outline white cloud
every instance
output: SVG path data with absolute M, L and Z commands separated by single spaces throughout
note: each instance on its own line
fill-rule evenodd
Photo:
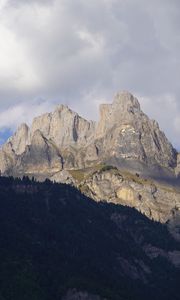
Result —
M 0 126 L 5 123 L 8 127 L 16 126 L 18 119 L 12 124 L 12 120 L 5 122 L 6 111 L 14 111 L 16 106 L 16 113 L 19 117 L 19 122 L 26 117 L 29 121 L 28 114 L 24 113 L 25 107 L 34 107 L 34 99 L 40 98 L 48 99 L 49 103 L 64 102 L 82 114 L 92 119 L 97 115 L 97 105 L 102 98 L 111 100 L 111 96 L 119 90 L 127 90 L 148 99 L 146 106 L 142 103 L 147 113 L 158 120 L 165 131 L 174 143 L 180 147 L 178 124 L 180 116 L 180 90 L 178 78 L 180 78 L 180 5 L 179 0 L 161 0 L 157 1 L 131 0 L 93 0 L 89 1 L 77 0 L 0 0 L 0 117 L 3 116 Z
M 16 105 L 11 107 L 8 109 L 1 112 L 0 113 L 0 128 L 5 129 L 5 128 L 9 128 L 13 131 L 15 131 L 18 126 L 22 123 L 26 123 L 31 126 L 32 119 L 35 117 L 52 110 L 55 106 L 53 104 L 46 101 L 35 101 L 32 103 L 20 103 Z M 3 131 L 2 130 L 1 135 L 3 135 Z
M 174 126 L 176 131 L 178 135 L 178 142 L 179 144 L 180 136 L 180 116 L 178 115 L 177 115 L 174 120 Z
M 0 26 L 0 85 L 1 89 L 7 89 L 22 90 L 27 91 L 25 90 L 31 89 L 40 84 L 39 79 L 36 74 L 36 71 L 34 66 L 33 61 L 29 60 L 27 50 L 25 45 L 19 41 L 17 37 L 16 32 L 7 26 L 6 22 L 11 16 L 11 14 L 4 14 L 2 9 L 5 5 L 5 0 L 1 4 L 1 8 L 0 19 L 1 17 Z M 16 18 L 14 18 L 14 22 L 17 22 Z
M 179 147 L 180 139 L 180 113 L 178 108 L 179 104 L 175 96 L 171 94 L 163 94 L 165 95 L 161 95 L 149 98 L 145 97 L 138 96 L 139 99 L 141 104 L 142 109 L 152 118 L 159 121 L 160 128 L 164 131 L 169 139 L 174 145 L 174 146 Z

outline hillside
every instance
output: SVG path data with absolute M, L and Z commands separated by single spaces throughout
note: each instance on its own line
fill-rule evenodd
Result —
M 0 243 L 0 300 L 39 300 L 80 299 L 88 300 L 109 299 L 116 300 L 156 299 L 160 300 L 179 299 L 180 257 L 180 244 L 169 233 L 166 226 L 150 220 L 135 209 L 104 202 L 98 203 L 83 195 L 77 190 L 70 186 L 51 182 L 47 180 L 43 183 L 39 183 L 34 180 L 30 181 L 28 178 L 18 179 L 0 177 L 0 224 L 1 228 Z

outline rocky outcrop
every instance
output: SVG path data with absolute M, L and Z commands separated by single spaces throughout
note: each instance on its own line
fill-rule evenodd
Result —
M 155 220 L 160 222 L 165 223 L 175 217 L 175 211 L 180 212 L 180 191 L 176 188 L 169 185 L 161 184 L 152 180 L 142 178 L 138 174 L 134 175 L 130 173 L 126 173 L 119 170 L 115 168 L 109 168 L 106 167 L 87 175 L 86 178 L 79 183 L 79 187 L 83 193 L 97 201 L 105 200 L 106 201 L 129 206 L 134 207 L 148 217 Z

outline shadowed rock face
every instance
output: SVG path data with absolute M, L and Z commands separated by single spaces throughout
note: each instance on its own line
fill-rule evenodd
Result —
M 121 170 L 127 170 L 133 173 L 138 172 L 141 177 L 145 176 L 149 178 L 172 180 L 179 176 L 180 172 L 180 156 L 167 139 L 165 135 L 159 128 L 157 122 L 149 119 L 141 110 L 139 102 L 134 96 L 127 92 L 117 93 L 112 104 L 102 104 L 100 107 L 100 118 L 98 123 L 85 120 L 76 113 L 70 110 L 67 106 L 61 105 L 56 108 L 54 112 L 45 114 L 34 119 L 30 129 L 25 123 L 19 127 L 17 131 L 7 142 L 0 151 L 0 169 L 2 174 L 9 175 L 20 176 L 25 175 L 34 176 L 39 180 L 43 180 L 47 178 L 60 182 L 70 183 L 78 187 L 79 183 L 72 175 L 69 171 L 76 170 L 85 170 L 89 168 L 95 171 L 97 165 L 103 164 L 116 166 Z M 81 186 L 87 194 L 96 200 L 103 200 L 115 202 L 130 206 L 135 207 L 145 213 L 148 217 L 165 222 L 171 218 L 177 207 L 179 212 L 180 194 L 174 189 L 163 189 L 159 186 L 157 192 L 151 192 L 151 184 L 138 183 L 137 178 L 134 179 L 124 176 L 122 183 L 122 178 L 112 175 L 108 169 L 105 173 L 91 175 L 83 181 L 81 179 Z

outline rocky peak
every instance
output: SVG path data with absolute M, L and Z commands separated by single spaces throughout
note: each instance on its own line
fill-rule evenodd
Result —
M 76 112 L 72 111 L 69 107 L 61 104 L 62 105 L 57 106 L 54 112 L 45 114 L 41 116 L 34 119 L 31 130 L 31 137 L 36 130 L 40 130 L 44 136 L 48 139 L 52 140 L 58 147 L 65 148 L 71 145 L 79 147 L 86 144 L 93 136 L 95 128 L 95 123 L 91 121 L 88 121 L 79 116 Z
M 130 93 L 126 91 L 124 91 L 116 94 L 113 103 L 113 107 L 124 112 L 126 111 L 129 112 L 133 113 L 137 111 L 140 111 L 140 105 L 138 100 Z
M 100 106 L 100 120 L 97 127 L 96 135 L 96 139 L 101 140 L 102 150 L 106 157 L 116 157 L 122 166 L 122 159 L 130 162 L 134 169 L 139 168 L 146 169 L 142 166 L 137 167 L 136 161 L 148 165 L 148 168 L 157 165 L 170 169 L 175 168 L 177 159 L 177 153 L 169 142 L 164 133 L 160 130 L 157 122 L 148 118 L 141 110 L 138 100 L 131 94 L 127 92 L 123 92 L 117 94 L 114 98 L 112 104 L 104 104 Z
M 60 104 L 56 106 L 55 111 L 57 111 L 61 113 L 65 112 L 65 113 L 69 112 L 67 113 L 73 114 L 71 115 L 77 114 L 77 113 L 71 110 L 68 106 L 63 104 Z
M 31 138 L 32 138 L 34 134 L 37 131 L 35 130 L 40 130 L 44 136 L 48 136 L 49 135 L 50 127 L 51 117 L 51 113 L 47 113 L 45 114 L 44 114 L 40 116 L 34 118 L 31 128 Z
M 130 125 L 138 122 L 139 119 L 145 117 L 145 115 L 141 112 L 140 107 L 140 105 L 138 101 L 131 93 L 127 92 L 121 92 L 115 95 L 115 96 L 112 104 L 104 104 L 100 105 L 100 119 L 98 124 L 97 133 L 97 137 L 100 137 L 104 135 L 109 129 L 113 128 L 118 125 L 118 126 L 123 125 Z
M 16 132 L 9 140 L 10 144 L 12 145 L 12 149 L 17 155 L 21 155 L 25 150 L 26 146 L 30 143 L 30 135 L 29 128 L 27 124 L 23 123 L 18 128 Z

